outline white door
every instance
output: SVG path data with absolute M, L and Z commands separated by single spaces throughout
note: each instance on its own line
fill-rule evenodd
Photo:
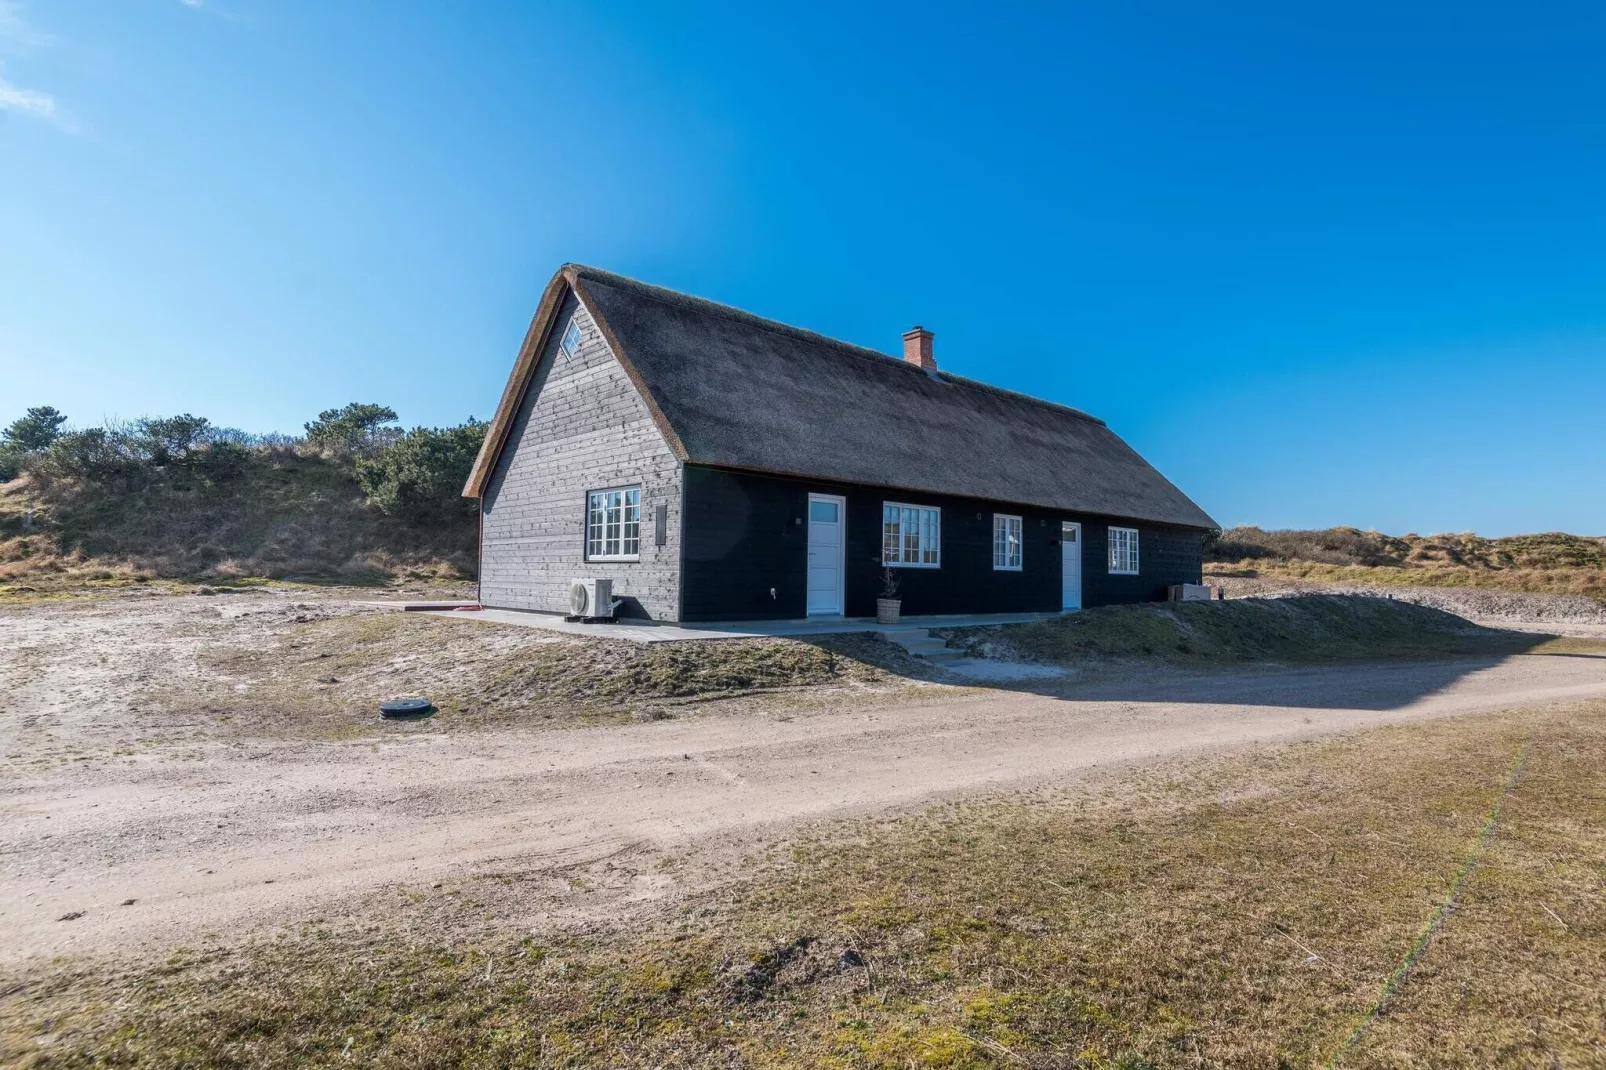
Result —
M 1062 609 L 1080 609 L 1082 602 L 1082 555 L 1081 524 L 1076 522 L 1062 522 Z
M 845 499 L 835 496 L 810 494 L 808 504 L 807 615 L 841 615 L 843 611 L 843 570 L 845 515 Z

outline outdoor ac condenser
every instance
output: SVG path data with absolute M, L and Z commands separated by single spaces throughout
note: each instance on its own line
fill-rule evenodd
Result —
M 611 579 L 591 577 L 571 580 L 570 601 L 572 616 L 583 618 L 612 617 L 615 605 L 611 595 Z

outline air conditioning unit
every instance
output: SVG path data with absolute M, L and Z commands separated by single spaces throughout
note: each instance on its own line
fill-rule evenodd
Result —
M 570 605 L 573 617 L 591 620 L 612 617 L 618 604 L 611 596 L 611 579 L 591 577 L 571 580 Z

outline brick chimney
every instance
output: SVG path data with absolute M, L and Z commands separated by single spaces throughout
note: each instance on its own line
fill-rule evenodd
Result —
M 933 333 L 918 325 L 903 334 L 904 350 L 904 360 L 917 366 L 931 374 L 938 369 L 933 354 Z

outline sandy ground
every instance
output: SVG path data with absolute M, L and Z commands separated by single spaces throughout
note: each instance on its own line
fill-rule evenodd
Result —
M 669 721 L 572 730 L 396 733 L 347 742 L 191 738 L 169 723 L 153 729 L 127 711 L 139 689 L 194 671 L 198 637 L 171 600 L 151 599 L 92 607 L 41 607 L 0 612 L 0 685 L 10 697 L 0 719 L 0 963 L 14 966 L 35 955 L 149 951 L 370 909 L 385 896 L 508 874 L 528 883 L 523 920 L 534 926 L 662 899 L 696 882 L 700 852 L 748 847 L 799 821 L 908 807 L 956 793 L 1024 787 L 1191 752 L 1307 738 L 1372 724 L 1606 696 L 1606 658 L 1529 656 L 1493 661 L 1188 673 L 1146 670 L 1137 678 L 1015 680 L 1011 690 L 941 689 L 898 704 L 866 697 L 765 711 L 710 712 Z M 269 614 L 339 611 L 267 594 L 240 598 L 227 612 Z

